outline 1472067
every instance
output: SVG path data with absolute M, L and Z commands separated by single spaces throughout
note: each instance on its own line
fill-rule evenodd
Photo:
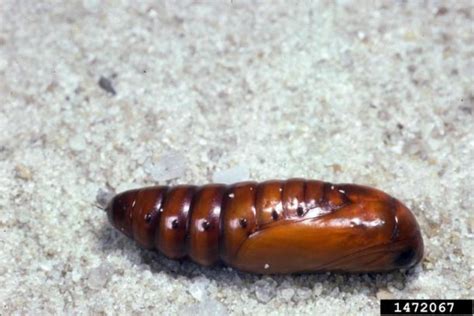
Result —
M 394 311 L 396 313 L 452 313 L 454 306 L 454 302 L 421 302 L 414 301 L 410 302 L 398 302 L 394 303 L 395 308 Z

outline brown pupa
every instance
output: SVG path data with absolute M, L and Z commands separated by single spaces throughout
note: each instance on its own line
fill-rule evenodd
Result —
M 211 184 L 202 186 L 180 185 L 172 187 L 157 186 L 127 191 L 116 195 L 106 207 L 108 217 L 113 226 L 134 240 L 141 246 L 148 249 L 155 249 L 172 259 L 190 258 L 201 265 L 207 266 L 222 262 L 238 270 L 262 274 L 276 274 L 329 271 L 356 272 L 378 272 L 410 267 L 421 261 L 423 254 L 423 242 L 419 227 L 411 211 L 398 200 L 379 190 L 355 184 L 333 184 L 316 180 L 290 179 L 286 180 L 273 180 L 260 183 L 244 182 L 231 185 Z

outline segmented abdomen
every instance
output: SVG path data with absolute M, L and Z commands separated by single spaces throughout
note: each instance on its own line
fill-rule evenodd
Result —
M 340 257 L 350 256 L 365 249 L 363 240 L 367 239 L 367 245 L 389 244 L 399 242 L 401 231 L 398 210 L 404 205 L 379 190 L 355 185 L 339 185 L 313 180 L 291 179 L 286 181 L 274 180 L 260 183 L 246 182 L 231 185 L 213 184 L 201 186 L 180 185 L 175 187 L 159 186 L 127 191 L 114 197 L 107 208 L 109 219 L 114 226 L 145 248 L 158 250 L 168 257 L 176 259 L 188 256 L 197 263 L 208 266 L 221 261 L 242 270 L 260 273 L 280 273 L 325 270 L 333 270 L 324 266 Z M 341 262 L 333 265 L 337 270 L 354 271 L 364 269 L 364 261 L 357 265 Z M 421 258 L 419 241 L 417 241 L 415 252 L 408 261 L 409 266 Z M 321 245 L 321 237 L 317 234 L 326 234 L 329 241 L 332 237 L 336 242 Z M 392 269 L 401 265 L 394 264 L 380 268 L 377 263 L 376 270 Z M 355 243 L 345 250 L 346 238 Z M 284 259 L 289 255 L 300 257 L 292 258 Z

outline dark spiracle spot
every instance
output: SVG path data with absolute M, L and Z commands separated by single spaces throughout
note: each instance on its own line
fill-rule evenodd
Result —
M 176 229 L 180 226 L 179 225 L 178 219 L 174 219 L 171 224 L 172 228 L 172 229 Z
M 144 219 L 146 223 L 150 223 L 152 219 L 152 217 L 151 213 L 147 213 L 144 218 Z
M 277 214 L 276 210 L 273 209 L 271 213 L 271 215 L 273 219 L 273 220 L 277 220 L 278 218 L 278 212 Z
M 202 222 L 202 228 L 206 231 L 208 231 L 209 230 L 211 225 L 210 224 L 210 223 L 206 220 Z
M 247 226 L 247 219 L 243 218 L 240 218 L 239 221 L 239 223 L 242 228 L 246 228 Z
M 395 258 L 394 262 L 396 265 L 401 267 L 409 265 L 413 260 L 416 254 L 416 253 L 413 248 L 408 248 L 402 252 Z
M 295 211 L 297 211 L 297 215 L 300 216 L 302 216 L 304 214 L 304 210 L 302 206 L 298 206 L 297 210 Z

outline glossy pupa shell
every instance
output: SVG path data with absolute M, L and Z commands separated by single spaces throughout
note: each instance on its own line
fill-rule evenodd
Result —
M 211 184 L 202 186 L 182 185 L 172 187 L 158 186 L 126 191 L 115 196 L 105 208 L 111 224 L 146 249 L 155 249 L 172 259 L 188 258 L 202 265 L 209 266 L 220 262 L 242 271 L 263 274 L 277 274 L 330 271 L 355 272 L 379 272 L 411 267 L 420 261 L 423 256 L 423 242 L 419 227 L 413 214 L 403 203 L 379 190 L 355 184 L 333 184 L 316 180 L 291 179 L 260 182 L 244 182 L 231 185 Z

